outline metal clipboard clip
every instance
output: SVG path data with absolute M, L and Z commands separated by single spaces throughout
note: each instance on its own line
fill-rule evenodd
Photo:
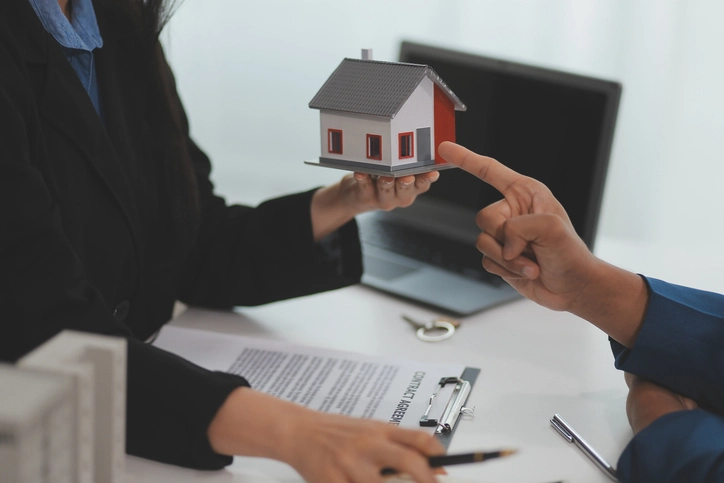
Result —
M 435 434 L 450 433 L 454 427 L 458 417 L 461 414 L 471 415 L 475 410 L 464 406 L 471 389 L 470 383 L 458 377 L 442 377 L 435 392 L 430 397 L 427 409 L 419 421 L 420 426 L 429 427 L 436 426 Z M 447 403 L 440 419 L 428 417 L 434 401 L 440 390 L 445 387 L 449 383 L 456 383 L 455 387 Z

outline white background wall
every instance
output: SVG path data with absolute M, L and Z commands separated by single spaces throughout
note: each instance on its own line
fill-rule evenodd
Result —
M 163 39 L 191 120 L 192 134 L 215 162 L 214 178 L 219 192 L 230 200 L 255 203 L 268 197 L 335 181 L 343 172 L 306 166 L 301 161 L 319 156 L 318 114 L 306 105 L 343 57 L 358 57 L 361 47 L 374 48 L 375 60 L 396 60 L 401 38 L 622 81 L 624 90 L 598 237 L 675 247 L 688 253 L 715 254 L 724 241 L 721 188 L 724 169 L 721 159 L 724 146 L 724 31 L 721 27 L 724 5 L 720 0 L 318 0 L 185 0 L 167 28 Z M 700 266 L 711 274 L 724 266 Z

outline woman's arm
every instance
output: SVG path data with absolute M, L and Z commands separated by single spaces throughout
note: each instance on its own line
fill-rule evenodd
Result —
M 424 432 L 404 429 L 379 422 L 317 412 L 296 404 L 284 401 L 247 388 L 240 388 L 231 393 L 214 418 L 208 430 L 209 440 L 213 449 L 222 454 L 233 454 L 273 458 L 291 464 L 309 483 L 348 482 L 370 483 L 382 481 L 380 473 L 383 468 L 392 468 L 410 475 L 419 483 L 435 483 L 434 473 L 425 457 L 444 453 L 444 449 L 434 437 Z
M 170 68 L 161 55 L 165 91 L 169 94 L 171 103 L 178 114 L 188 156 L 196 180 L 200 217 L 200 225 L 191 251 L 177 280 L 178 297 L 187 304 L 215 308 L 227 309 L 232 307 L 257 305 L 334 289 L 358 283 L 362 274 L 361 250 L 356 225 L 353 221 L 339 226 L 349 215 L 348 211 L 332 216 L 324 216 L 325 209 L 318 210 L 324 219 L 332 219 L 328 229 L 337 229 L 336 245 L 340 253 L 333 257 L 315 239 L 311 210 L 312 200 L 318 190 L 295 194 L 266 201 L 255 207 L 227 204 L 223 198 L 215 194 L 210 177 L 211 161 L 189 136 L 189 126 Z M 333 205 L 342 195 L 341 189 L 338 197 L 332 196 L 327 205 Z M 355 190 L 343 190 L 347 197 Z

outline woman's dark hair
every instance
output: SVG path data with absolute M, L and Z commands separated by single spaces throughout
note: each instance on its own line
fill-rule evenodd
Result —
M 183 0 L 134 0 L 143 3 L 143 29 L 151 56 L 150 61 L 151 78 L 156 85 L 158 95 L 155 99 L 157 120 L 161 137 L 166 141 L 156 146 L 161 178 L 166 180 L 164 194 L 171 209 L 172 218 L 168 222 L 168 231 L 195 232 L 199 218 L 199 202 L 196 178 L 185 134 L 188 128 L 184 113 L 176 92 L 176 87 L 173 75 L 165 60 L 159 40 L 159 35 Z M 178 232 L 179 239 L 192 239 Z M 179 247 L 182 253 L 185 248 Z
M 159 35 L 171 17 L 182 1 L 183 0 L 105 0 L 113 9 L 119 9 L 131 22 L 134 26 L 136 31 L 139 35 L 139 40 L 142 40 L 146 46 L 152 46 L 158 39 Z
M 188 234 L 196 231 L 199 220 L 199 205 L 197 183 L 186 134 L 187 122 L 177 95 L 173 75 L 165 59 L 159 39 L 159 34 L 183 0 L 106 0 L 125 12 L 124 16 L 130 20 L 136 47 L 134 51 L 147 73 L 149 93 L 146 110 L 146 121 L 149 126 L 148 141 L 152 148 L 152 156 L 155 167 L 159 201 L 159 213 L 166 213 L 170 216 L 159 219 L 157 224 L 180 241 L 194 239 Z M 177 248 L 181 255 L 189 248 L 178 246 L 167 249 Z
M 132 0 L 140 4 L 142 11 L 142 23 L 144 32 L 149 35 L 149 40 L 153 39 L 157 39 L 159 35 L 180 3 L 178 0 Z

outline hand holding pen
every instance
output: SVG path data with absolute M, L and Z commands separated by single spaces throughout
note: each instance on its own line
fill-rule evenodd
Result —
M 487 452 L 477 452 L 435 456 L 428 457 L 428 463 L 431 468 L 436 468 L 453 465 L 481 462 L 487 461 L 498 458 L 509 456 L 514 454 L 518 451 L 514 449 L 502 449 L 497 451 Z M 383 475 L 392 475 L 398 472 L 392 468 L 384 468 L 381 473 Z
M 430 467 L 435 468 L 454 465 L 482 462 L 503 457 L 510 456 L 517 453 L 517 449 L 501 449 L 501 450 L 485 452 L 477 452 L 445 455 L 429 457 L 428 460 Z M 382 475 L 397 475 L 395 469 L 387 468 L 382 471 Z M 411 481 L 404 474 L 400 477 L 397 477 L 395 481 L 399 480 L 404 481 Z M 445 482 L 445 477 L 437 476 L 441 482 Z M 567 483 L 562 480 L 548 483 Z

